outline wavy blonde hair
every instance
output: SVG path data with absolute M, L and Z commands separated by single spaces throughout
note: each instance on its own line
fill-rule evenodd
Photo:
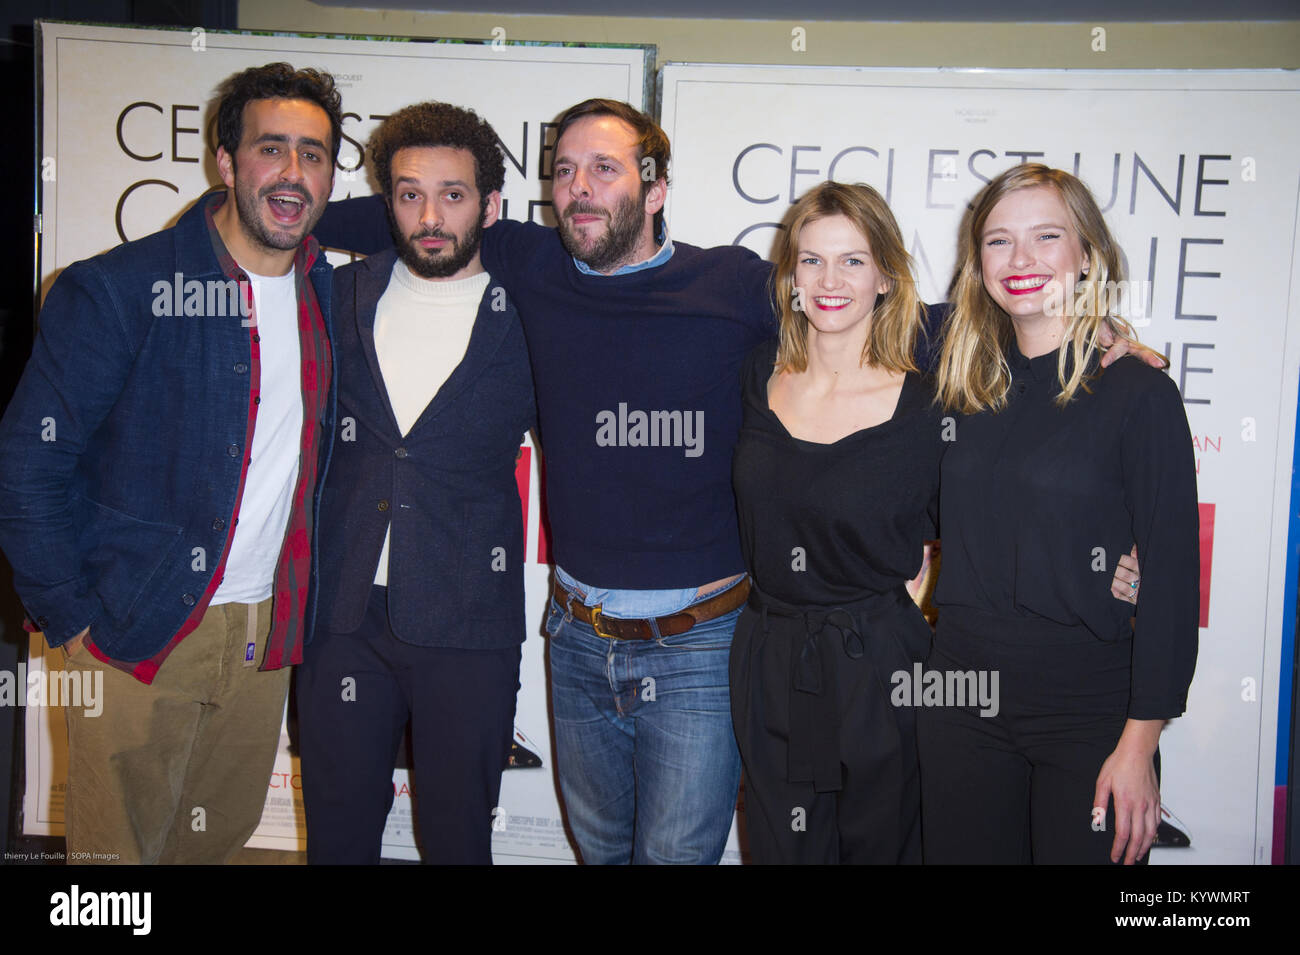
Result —
M 875 365 L 893 372 L 917 371 L 914 355 L 917 335 L 924 333 L 920 302 L 913 279 L 911 259 L 906 250 L 900 229 L 887 203 L 874 188 L 861 184 L 852 185 L 826 181 L 808 191 L 790 209 L 774 250 L 773 293 L 779 312 L 779 345 L 774 368 L 801 374 L 808 366 L 807 340 L 808 320 L 805 312 L 796 308 L 795 272 L 798 263 L 801 231 L 808 223 L 839 215 L 845 216 L 866 239 L 876 267 L 889 284 L 889 290 L 876 298 L 860 364 Z
M 994 179 L 975 197 L 961 241 L 960 265 L 952 292 L 953 309 L 945 326 L 936 379 L 936 398 L 943 406 L 965 413 L 1003 409 L 1012 378 L 1005 354 L 1014 334 L 1010 319 L 986 291 L 981 266 L 984 227 L 992 211 L 1003 198 L 1017 190 L 1039 186 L 1051 187 L 1062 198 L 1070 223 L 1089 261 L 1086 275 L 1078 276 L 1070 301 L 1063 303 L 1067 323 L 1058 353 L 1058 377 L 1061 389 L 1054 401 L 1059 406 L 1067 405 L 1081 388 L 1087 393 L 1093 358 L 1100 352 L 1098 333 L 1107 324 L 1115 337 L 1138 341 L 1129 322 L 1107 311 L 1109 285 L 1125 279 L 1120 251 L 1089 189 L 1074 175 L 1033 162 L 1011 167 Z

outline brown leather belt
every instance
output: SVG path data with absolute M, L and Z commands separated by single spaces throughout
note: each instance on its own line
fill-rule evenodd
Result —
M 599 636 L 608 639 L 635 640 L 655 640 L 656 636 L 649 619 L 615 618 L 602 615 L 601 606 L 588 607 L 583 604 L 581 596 L 566 589 L 556 580 L 553 593 L 554 599 L 571 617 L 591 626 Z M 687 632 L 695 625 L 731 612 L 744 605 L 750 590 L 750 581 L 747 577 L 718 594 L 677 613 L 652 618 L 660 636 L 674 636 Z

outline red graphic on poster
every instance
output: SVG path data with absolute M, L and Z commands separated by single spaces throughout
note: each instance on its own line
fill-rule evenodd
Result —
M 516 464 L 516 480 L 522 508 L 522 517 L 524 532 L 526 537 L 529 529 L 528 518 L 530 477 L 531 448 L 521 445 L 518 454 Z
M 1199 608 L 1199 627 L 1208 627 L 1208 622 L 1215 511 L 1216 505 L 1211 503 L 1199 503 L 1199 510 L 1200 601 Z
M 516 479 L 522 506 L 523 525 L 526 535 L 532 532 L 528 520 L 529 494 L 531 471 L 531 448 L 521 445 L 516 464 Z M 538 542 L 536 553 L 536 562 L 544 564 L 549 563 L 549 528 L 546 516 L 544 479 L 539 477 L 539 509 Z M 539 476 L 542 474 L 541 459 L 539 454 Z
M 547 505 L 544 460 L 543 456 L 539 453 L 538 462 L 539 484 L 539 498 L 537 562 L 541 564 L 550 564 L 549 525 Z

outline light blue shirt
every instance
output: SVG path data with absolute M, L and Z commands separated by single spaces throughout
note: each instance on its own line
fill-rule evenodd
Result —
M 575 593 L 584 595 L 582 603 L 589 607 L 598 605 L 602 606 L 602 614 L 614 617 L 639 619 L 676 613 L 695 603 L 698 588 L 661 590 L 607 589 L 593 588 L 575 579 L 557 565 L 555 569 L 557 578 L 565 588 Z
M 561 584 L 571 591 L 585 595 L 583 602 L 588 607 L 600 605 L 603 613 L 613 617 L 640 619 L 676 613 L 697 602 L 696 595 L 698 588 L 658 590 L 611 589 L 597 589 L 576 580 L 557 565 L 556 575 Z M 622 266 L 608 276 L 594 270 L 575 257 L 573 262 L 579 271 L 587 275 L 607 277 L 634 273 L 658 267 L 668 262 L 673 253 L 673 246 L 665 222 L 660 234 L 661 244 L 657 252 L 643 262 Z
M 660 236 L 661 244 L 657 252 L 649 258 L 639 263 L 621 266 L 608 276 L 592 269 L 585 263 L 575 257 L 574 262 L 578 270 L 583 274 L 602 277 L 609 277 L 634 273 L 658 267 L 666 263 L 671 257 L 673 253 L 673 246 L 665 222 L 661 230 Z

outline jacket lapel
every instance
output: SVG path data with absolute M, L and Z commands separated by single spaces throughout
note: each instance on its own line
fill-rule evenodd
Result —
M 488 285 L 480 302 L 465 355 L 423 411 L 411 429 L 412 433 L 447 407 L 462 392 L 476 381 L 491 365 L 492 360 L 511 327 L 515 312 L 513 304 L 506 298 L 504 289 L 495 283 L 489 275 Z M 493 310 L 494 301 L 504 304 L 504 310 Z
M 396 258 L 395 250 L 387 250 L 365 258 L 362 268 L 357 270 L 353 287 L 353 303 L 339 303 L 343 307 L 352 309 L 362 352 L 376 390 L 393 431 L 400 436 L 402 432 L 395 418 L 378 359 L 374 335 L 374 327 L 378 303 L 389 283 Z

